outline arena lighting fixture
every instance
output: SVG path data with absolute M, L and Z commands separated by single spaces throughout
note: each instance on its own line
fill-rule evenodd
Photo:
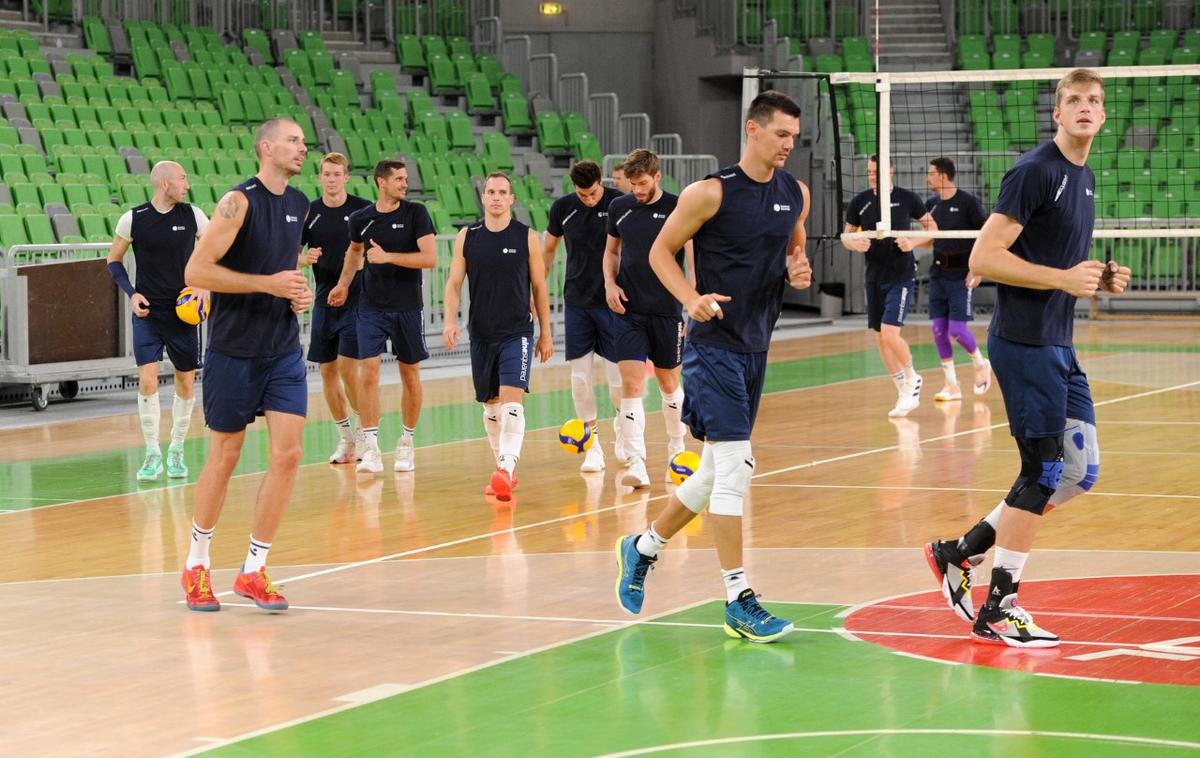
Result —
M 554 2 L 542 2 L 539 6 L 539 12 L 543 15 L 560 15 L 564 13 L 564 7 L 562 3 Z

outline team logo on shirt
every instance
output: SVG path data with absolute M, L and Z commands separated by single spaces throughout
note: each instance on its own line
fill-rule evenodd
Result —
M 344 216 L 344 221 L 348 222 L 349 220 L 349 216 L 347 215 L 348 216 Z
M 503 255 L 504 254 L 516 254 L 518 251 L 514 248 L 503 247 L 501 251 Z
M 180 231 L 185 231 L 187 227 L 181 226 L 173 226 L 172 225 L 171 230 L 175 232 Z
M 391 226 L 392 230 L 400 229 L 404 228 L 404 224 L 393 223 Z
M 1085 192 L 1086 196 L 1090 197 L 1094 197 L 1094 193 L 1092 189 L 1088 188 L 1085 188 Z
M 727 179 L 736 177 L 736 173 L 732 173 L 728 174 L 724 174 L 718 176 L 722 179 Z
M 666 219 L 668 215 L 655 212 L 652 212 L 652 218 L 656 220 L 661 219 Z
M 958 207 L 954 206 L 949 206 L 947 211 L 951 213 L 955 213 L 959 212 L 959 211 Z
M 791 209 L 790 205 L 784 204 L 780 204 L 776 203 L 773 207 L 775 212 L 790 211 Z
M 1069 179 L 1069 175 L 1064 174 L 1061 182 L 1054 196 L 1053 202 L 1056 202 L 1064 191 L 1068 183 Z
M 607 211 L 601 211 L 597 213 L 597 217 L 601 218 L 605 218 L 609 215 Z
M 298 216 L 294 216 L 286 213 L 285 218 L 287 223 L 294 223 L 300 220 Z

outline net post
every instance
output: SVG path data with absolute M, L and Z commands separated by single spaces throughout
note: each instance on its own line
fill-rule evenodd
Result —
M 745 151 L 747 137 L 745 126 L 745 115 L 748 111 L 753 100 L 759 94 L 761 85 L 760 73 L 761 69 L 754 67 L 744 67 L 742 77 L 743 84 L 741 109 L 739 115 L 739 130 L 740 134 L 739 155 Z
M 878 134 L 877 145 L 879 160 L 877 167 L 877 184 L 880 207 L 880 219 L 876 231 L 889 231 L 893 228 L 891 224 L 890 183 L 891 155 L 890 142 L 890 119 L 891 87 L 889 74 L 880 72 L 876 76 L 877 110 L 878 114 L 877 121 Z

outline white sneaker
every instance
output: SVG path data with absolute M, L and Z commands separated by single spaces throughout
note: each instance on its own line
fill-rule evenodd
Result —
M 628 468 L 622 475 L 620 481 L 622 485 L 631 487 L 635 489 L 649 487 L 650 483 L 644 460 L 635 457 L 628 460 Z
M 683 438 L 674 439 L 669 438 L 667 451 L 668 461 L 664 475 L 664 480 L 668 483 L 672 483 L 670 466 L 676 456 L 686 450 L 686 444 Z
M 904 417 L 919 406 L 920 398 L 920 392 L 923 380 L 919 373 L 912 383 L 904 382 L 896 406 L 888 413 L 889 417 Z
M 397 443 L 395 459 L 393 469 L 397 472 L 410 472 L 415 470 L 415 454 L 411 438 L 406 438 L 402 436 Z
M 355 445 L 353 441 L 341 437 L 334 452 L 329 458 L 329 463 L 334 464 L 347 464 L 355 462 Z
M 617 461 L 623 466 L 628 465 L 629 461 L 624 448 L 624 436 L 621 429 L 621 419 L 619 414 L 613 419 L 614 441 L 614 454 Z
M 593 444 L 588 450 L 580 467 L 581 473 L 593 473 L 605 470 L 605 461 L 601 444 Z
M 947 385 L 933 397 L 936 402 L 948 402 L 961 400 L 962 396 L 961 391 L 958 385 Z
M 983 395 L 989 390 L 992 383 L 992 369 L 990 360 L 984 359 L 982 367 L 975 372 L 974 395 Z
M 356 466 L 356 472 L 377 474 L 383 472 L 383 466 L 381 458 L 381 452 L 376 448 L 368 447 L 363 453 L 362 461 Z
M 361 427 L 355 431 L 354 438 L 355 461 L 361 461 L 364 453 L 368 448 L 365 435 Z

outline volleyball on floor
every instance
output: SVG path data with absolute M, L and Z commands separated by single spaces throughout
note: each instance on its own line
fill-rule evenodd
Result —
M 589 450 L 595 439 L 589 424 L 579 419 L 571 419 L 561 426 L 559 432 L 559 442 L 564 450 L 572 454 L 581 454 Z
M 693 452 L 686 450 L 675 455 L 671 460 L 669 464 L 669 475 L 672 482 L 677 486 L 681 485 L 685 481 L 697 470 L 700 464 L 700 456 Z
M 175 308 L 178 318 L 189 325 L 198 325 L 208 317 L 208 309 L 204 299 L 196 295 L 192 287 L 186 287 L 178 295 Z

